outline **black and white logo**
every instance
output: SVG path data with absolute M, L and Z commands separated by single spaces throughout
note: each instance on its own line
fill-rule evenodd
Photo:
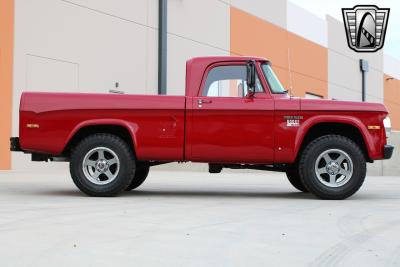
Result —
M 375 52 L 382 48 L 384 44 L 387 24 L 389 16 L 390 8 L 379 8 L 374 5 L 357 5 L 352 8 L 342 8 L 342 12 L 348 45 L 351 49 L 357 52 Z

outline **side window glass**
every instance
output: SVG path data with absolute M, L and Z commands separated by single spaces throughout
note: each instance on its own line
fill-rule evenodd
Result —
M 208 74 L 207 79 L 205 85 L 203 89 L 202 96 L 219 97 L 242 97 L 246 96 L 247 92 L 247 87 L 246 78 L 247 72 L 245 64 L 240 66 L 222 66 L 213 68 Z M 264 91 L 261 84 L 257 76 L 256 78 L 256 92 L 262 92 Z

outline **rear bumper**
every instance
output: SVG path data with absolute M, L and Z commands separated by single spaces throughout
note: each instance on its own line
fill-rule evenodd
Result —
M 11 138 L 10 139 L 10 151 L 18 152 L 22 152 L 22 150 L 20 146 L 19 139 L 18 137 L 13 137 Z
M 52 157 L 51 155 L 39 153 L 31 152 L 24 151 L 20 146 L 19 138 L 17 137 L 14 137 L 10 138 L 10 151 L 15 152 L 23 152 L 27 154 L 31 154 L 31 160 L 34 161 L 43 161 L 48 162 L 49 160 L 53 161 L 67 161 L 66 158 L 61 157 L 55 158 L 57 157 Z
M 390 145 L 385 145 L 384 148 L 384 159 L 390 159 L 392 156 L 394 148 L 394 146 Z

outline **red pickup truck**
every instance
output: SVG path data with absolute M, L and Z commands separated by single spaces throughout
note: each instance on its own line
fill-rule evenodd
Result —
M 72 179 L 80 190 L 91 196 L 114 196 L 122 191 L 135 189 L 144 182 L 151 166 L 172 162 L 200 162 L 209 163 L 209 172 L 218 173 L 224 168 L 269 170 L 285 172 L 292 185 L 300 191 L 309 192 L 322 199 L 344 199 L 355 193 L 361 187 L 366 175 L 366 162 L 391 158 L 394 147 L 386 144 L 390 131 L 390 122 L 386 108 L 382 104 L 296 98 L 289 96 L 273 72 L 270 62 L 263 58 L 247 57 L 200 57 L 187 61 L 185 96 L 57 93 L 23 93 L 20 105 L 19 138 L 11 138 L 11 150 L 32 153 L 32 161 L 69 161 Z

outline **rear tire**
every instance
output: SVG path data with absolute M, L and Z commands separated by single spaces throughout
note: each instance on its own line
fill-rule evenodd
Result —
M 88 195 L 98 197 L 107 197 L 114 196 L 125 190 L 131 183 L 135 175 L 136 164 L 134 155 L 132 150 L 127 143 L 117 136 L 109 134 L 94 134 L 81 141 L 73 150 L 71 154 L 70 169 L 71 176 L 75 184 L 80 190 Z
M 299 168 L 301 180 L 306 188 L 313 194 L 319 198 L 324 199 L 336 200 L 345 199 L 357 192 L 365 180 L 366 172 L 366 160 L 364 155 L 359 146 L 350 139 L 346 137 L 337 135 L 327 135 L 319 138 L 310 143 L 305 149 L 300 158 Z
M 143 183 L 146 179 L 149 173 L 150 167 L 147 165 L 137 165 L 137 169 L 136 170 L 135 175 L 131 183 L 125 190 L 126 191 L 130 191 L 135 189 L 142 185 Z
M 300 177 L 298 168 L 296 167 L 292 168 L 294 169 L 290 169 L 286 171 L 286 175 L 291 185 L 301 192 L 308 193 L 308 191 L 307 189 L 302 182 Z

